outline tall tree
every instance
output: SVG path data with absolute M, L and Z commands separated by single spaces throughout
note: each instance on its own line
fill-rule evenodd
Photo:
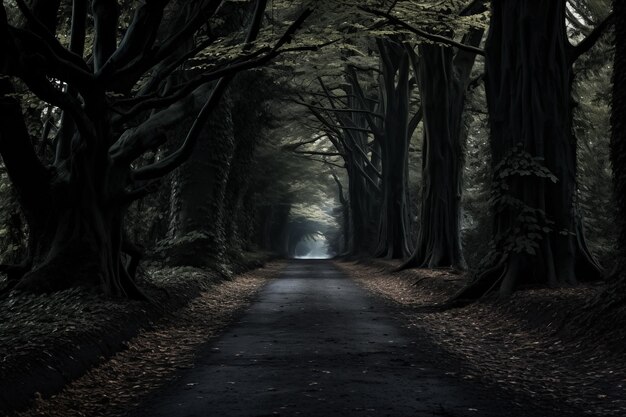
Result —
M 230 87 L 226 90 L 219 105 L 208 120 L 192 155 L 173 175 L 171 190 L 170 228 L 168 238 L 162 242 L 169 263 L 186 265 L 213 266 L 227 274 L 229 273 L 227 253 L 225 206 L 227 184 L 231 170 L 231 164 L 235 151 L 235 128 L 232 96 L 236 93 L 237 86 L 232 83 Z M 263 20 L 263 15 L 259 13 L 250 14 L 250 5 L 245 3 L 232 3 L 223 6 L 219 15 L 221 23 L 212 29 L 214 35 L 231 38 L 234 42 L 251 41 L 237 38 L 240 29 L 251 16 Z M 257 8 L 265 9 L 266 1 L 256 3 Z M 260 28 L 260 22 L 253 22 L 254 26 Z M 188 49 L 194 49 L 193 43 Z
M 401 39 L 378 38 L 377 45 L 381 60 L 381 68 L 382 74 L 380 84 L 379 110 L 383 116 L 381 121 L 375 119 L 371 114 L 366 116 L 380 149 L 381 169 L 382 173 L 381 186 L 382 198 L 381 203 L 378 246 L 374 255 L 391 259 L 400 259 L 406 256 L 410 250 L 408 240 L 408 150 L 411 137 L 416 124 L 412 123 L 410 103 L 411 89 L 410 83 L 412 50 L 405 48 Z M 363 93 L 359 90 L 358 95 L 365 104 L 365 99 Z M 357 77 L 354 71 L 352 77 Z
M 423 43 L 419 45 L 419 86 L 423 116 L 424 133 L 422 151 L 422 196 L 417 244 L 413 255 L 402 267 L 444 267 L 451 266 L 462 270 L 466 267 L 461 241 L 461 209 L 463 162 L 463 115 L 465 104 L 466 92 L 470 83 L 470 77 L 477 53 L 460 49 L 455 51 L 450 47 L 435 44 Z M 479 46 L 484 33 L 483 29 L 471 29 L 462 39 L 463 44 L 475 47 Z M 464 10 L 462 14 L 474 14 L 482 12 L 485 8 L 482 2 L 475 2 L 473 6 Z
M 58 136 L 54 161 L 41 161 L 33 148 L 18 102 L 6 77 L 0 83 L 0 109 L 7 119 L 0 127 L 0 152 L 15 188 L 30 231 L 29 254 L 23 265 L 23 275 L 14 288 L 36 291 L 54 291 L 78 284 L 97 284 L 108 294 L 136 297 L 140 296 L 122 253 L 126 244 L 122 230 L 125 210 L 128 204 L 151 190 L 160 178 L 182 164 L 191 154 L 205 123 L 215 109 L 234 74 L 240 71 L 265 64 L 282 52 L 284 47 L 311 12 L 307 9 L 273 46 L 260 48 L 224 57 L 217 65 L 205 70 L 189 81 L 181 83 L 164 96 L 158 94 L 158 87 L 179 65 L 218 41 L 218 37 L 203 36 L 203 30 L 222 5 L 223 1 L 198 2 L 183 24 L 172 29 L 173 35 L 162 42 L 156 42 L 168 0 L 158 0 L 138 4 L 123 37 L 118 42 L 119 6 L 116 1 L 94 0 L 92 4 L 93 26 L 93 60 L 88 61 L 74 51 L 64 47 L 22 0 L 16 1 L 30 25 L 22 29 L 9 24 L 4 4 L 0 8 L 0 73 L 20 78 L 39 99 L 61 108 L 72 120 L 72 134 Z M 152 164 L 140 166 L 134 162 L 146 152 L 154 150 L 167 141 L 169 132 L 190 111 L 189 100 L 201 103 L 199 112 L 183 142 L 177 149 Z M 171 65 L 162 65 L 183 42 L 203 38 L 202 45 Z M 71 39 L 84 36 L 87 19 L 80 7 L 74 7 Z M 261 19 L 254 19 L 248 33 L 256 37 Z M 207 87 L 214 85 L 207 100 Z
M 460 233 L 463 155 L 463 114 L 466 93 L 476 55 L 483 52 L 478 48 L 484 30 L 460 24 L 455 20 L 472 15 L 479 15 L 486 10 L 485 2 L 478 0 L 455 12 L 452 8 L 459 8 L 446 3 L 396 2 L 386 11 L 364 7 L 360 8 L 373 15 L 384 18 L 381 22 L 395 27 L 400 31 L 418 35 L 419 60 L 407 46 L 412 62 L 421 98 L 421 108 L 409 127 L 411 134 L 419 122 L 423 120 L 422 172 L 421 200 L 417 243 L 409 258 L 401 267 L 434 267 L 451 266 L 464 269 L 465 263 L 462 251 Z M 411 21 L 414 13 L 422 17 L 421 26 L 428 23 L 430 30 L 426 31 L 413 25 Z M 451 39 L 457 27 L 467 32 L 460 43 Z
M 490 121 L 494 190 L 492 196 L 495 221 L 492 253 L 485 265 L 486 271 L 471 285 L 456 296 L 460 299 L 473 298 L 494 290 L 503 295 L 510 294 L 517 286 L 532 284 L 564 285 L 601 276 L 601 270 L 588 251 L 582 231 L 582 222 L 575 203 L 576 185 L 576 144 L 571 127 L 573 62 L 595 43 L 610 20 L 605 21 L 591 35 L 576 46 L 570 45 L 566 30 L 566 0 L 545 2 L 506 0 L 492 3 L 491 23 L 486 46 L 486 87 Z

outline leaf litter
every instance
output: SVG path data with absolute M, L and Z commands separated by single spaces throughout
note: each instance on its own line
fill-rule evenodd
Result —
M 222 329 L 234 320 L 242 309 L 249 305 L 258 290 L 284 267 L 284 262 L 271 262 L 263 268 L 238 275 L 231 280 L 223 281 L 207 275 L 204 270 L 193 268 L 162 268 L 151 272 L 152 278 L 170 290 L 188 285 L 189 291 L 200 288 L 199 296 L 193 298 L 177 309 L 171 309 L 125 344 L 125 349 L 115 354 L 74 381 L 68 384 L 63 391 L 46 399 L 37 394 L 32 407 L 14 415 L 18 417 L 44 416 L 53 417 L 88 416 L 123 416 L 149 394 L 176 377 L 177 371 L 193 366 L 195 354 L 199 347 L 219 334 Z M 61 342 L 76 345 L 82 340 L 88 340 L 109 331 L 128 325 L 133 313 L 139 313 L 144 304 L 110 300 L 99 296 L 83 293 L 74 295 L 73 290 L 44 297 L 29 296 L 21 294 L 8 301 L 3 299 L 0 311 L 3 329 L 0 348 L 3 354 L 2 372 L 10 373 L 17 357 L 31 358 L 26 363 L 30 363 L 50 345 L 57 353 Z M 5 321 L 13 314 L 24 315 L 11 321 L 17 325 L 27 323 L 27 337 L 20 337 L 18 330 Z M 5 331 L 10 328 L 10 337 Z
M 400 319 L 409 327 L 424 334 L 452 359 L 448 364 L 459 378 L 471 379 L 507 391 L 520 406 L 531 402 L 556 411 L 575 415 L 606 416 L 626 416 L 626 358 L 622 351 L 616 349 L 596 334 L 585 338 L 585 328 L 572 331 L 576 324 L 572 319 L 600 289 L 596 287 L 586 287 L 551 289 L 531 289 L 518 292 L 508 299 L 489 298 L 462 308 L 444 310 L 439 308 L 467 282 L 468 278 L 445 269 L 418 269 L 395 272 L 400 263 L 394 261 L 373 260 L 365 262 L 339 262 L 335 264 L 368 290 L 385 298 L 400 307 Z

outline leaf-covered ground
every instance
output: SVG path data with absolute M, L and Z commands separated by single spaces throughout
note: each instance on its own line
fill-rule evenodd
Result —
M 197 350 L 226 326 L 237 316 L 241 309 L 249 304 L 256 293 L 269 279 L 274 278 L 283 267 L 283 262 L 273 262 L 263 268 L 240 275 L 232 280 L 213 285 L 192 301 L 184 308 L 159 320 L 151 329 L 142 333 L 127 343 L 127 348 L 67 386 L 61 393 L 47 400 L 38 399 L 30 410 L 20 413 L 19 417 L 36 416 L 62 417 L 75 416 L 121 416 L 138 404 L 144 396 L 174 378 L 177 370 L 191 367 Z
M 143 329 L 150 328 L 185 311 L 205 299 L 208 292 L 224 295 L 224 313 L 229 311 L 239 296 L 242 304 L 246 298 L 251 281 L 246 284 L 248 275 L 244 275 L 232 281 L 225 281 L 215 274 L 202 269 L 185 267 L 165 267 L 154 265 L 144 272 L 144 286 L 156 302 L 152 304 L 110 299 L 91 292 L 86 289 L 74 289 L 47 295 L 36 295 L 21 293 L 11 293 L 0 298 L 0 412 L 23 406 L 33 399 L 57 392 L 65 385 L 83 374 L 88 369 L 124 348 L 126 342 Z M 263 259 L 255 259 L 248 267 L 255 265 Z M 196 300 L 186 307 L 190 300 Z
M 572 320 L 598 290 L 593 288 L 548 289 L 520 291 L 508 300 L 487 300 L 461 308 L 443 311 L 434 307 L 444 302 L 466 282 L 466 277 L 443 270 L 414 270 L 393 272 L 396 263 L 378 261 L 367 264 L 341 263 L 337 264 L 366 288 L 404 307 L 401 319 L 409 326 L 426 331 L 435 343 L 450 353 L 457 363 L 449 365 L 465 378 L 500 386 L 509 391 L 523 404 L 529 401 L 554 407 L 556 416 L 561 411 L 582 415 L 605 416 L 626 416 L 626 357 L 619 351 L 612 348 L 610 341 L 597 334 L 592 337 L 572 333 L 576 327 Z M 615 328 L 623 327 L 623 323 L 615 323 Z M 560 411 L 558 404 L 564 404 Z

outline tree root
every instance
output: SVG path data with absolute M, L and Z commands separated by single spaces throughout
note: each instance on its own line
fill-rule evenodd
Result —
M 22 262 L 24 263 L 14 265 L 12 264 L 4 264 L 0 265 L 0 273 L 5 274 L 9 281 L 17 281 L 21 279 L 28 271 L 30 269 L 30 265 L 29 261 Z
M 505 262 L 501 262 L 480 275 L 473 281 L 444 303 L 450 308 L 456 308 L 463 307 L 493 292 L 504 279 L 506 272 L 506 266 Z

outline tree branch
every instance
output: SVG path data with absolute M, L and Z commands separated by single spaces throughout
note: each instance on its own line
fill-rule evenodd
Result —
M 304 156 L 295 155 L 299 158 L 300 158 L 312 161 L 317 162 L 323 163 L 328 165 L 343 169 L 345 169 L 345 167 L 338 164 L 337 163 L 326 160 L 321 160 L 316 158 Z
M 597 26 L 594 29 L 589 35 L 578 44 L 576 46 L 572 46 L 570 50 L 570 62 L 572 64 L 588 51 L 598 42 L 601 37 L 612 24 L 614 24 L 615 16 L 612 12 L 606 19 Z
M 360 101 L 362 106 L 367 106 L 367 101 L 363 90 L 358 79 L 356 72 L 353 68 L 349 67 L 348 70 L 348 74 L 352 82 L 352 85 L 357 96 Z M 375 137 L 381 140 L 384 136 L 383 130 L 378 127 L 373 119 L 369 114 L 365 114 L 367 122 Z
M 47 47 L 59 58 L 68 62 L 87 73 L 89 72 L 89 67 L 84 62 L 81 56 L 73 53 L 62 46 L 54 35 L 46 25 L 40 21 L 37 17 L 29 8 L 25 3 L 24 0 L 16 0 L 16 3 L 21 12 L 27 20 L 34 35 L 40 37 L 42 42 L 46 43 Z
M 131 119 L 146 110 L 164 107 L 177 101 L 183 98 L 200 85 L 212 82 L 218 79 L 246 70 L 258 67 L 266 64 L 278 56 L 284 53 L 296 51 L 314 51 L 322 47 L 326 46 L 330 41 L 320 45 L 280 49 L 291 40 L 296 28 L 294 25 L 303 23 L 305 18 L 309 16 L 311 11 L 306 11 L 290 28 L 269 51 L 265 48 L 252 54 L 257 55 L 267 52 L 255 59 L 250 59 L 246 60 L 247 56 L 243 55 L 242 60 L 208 73 L 202 75 L 193 80 L 173 89 L 177 92 L 169 96 L 165 97 L 152 96 L 135 99 L 132 101 L 140 101 L 126 112 L 118 111 L 122 116 L 116 123 L 122 123 Z
M 117 48 L 117 34 L 120 9 L 117 0 L 92 0 L 92 11 L 94 23 L 94 33 L 95 31 L 93 46 L 94 70 L 98 72 L 104 67 L 109 58 L 113 55 Z
M 0 113 L 3 117 L 3 121 L 0 125 L 0 153 L 10 178 L 15 187 L 22 202 L 30 209 L 42 206 L 42 202 L 45 200 L 49 176 L 46 169 L 37 156 L 29 135 L 22 113 L 20 105 L 14 95 L 14 91 L 8 79 L 0 79 Z
M 100 79 L 105 79 L 113 75 L 117 69 L 128 63 L 137 56 L 140 56 L 151 49 L 156 39 L 159 26 L 163 18 L 163 12 L 170 0 L 153 0 L 145 2 L 139 7 L 135 11 L 134 17 L 127 30 L 124 37 L 117 48 L 95 76 Z
M 330 168 L 331 172 L 331 175 L 337 185 L 340 202 L 342 206 L 347 206 L 348 202 L 344 195 L 343 188 L 343 184 L 342 186 L 341 182 L 332 168 Z
M 321 139 L 329 137 L 328 136 L 328 134 L 321 134 L 309 140 L 301 142 L 283 145 L 281 148 L 285 150 L 291 151 L 295 151 L 296 150 L 300 147 L 309 144 L 314 143 Z
M 209 98 L 196 118 L 183 143 L 180 148 L 157 163 L 139 169 L 133 172 L 133 177 L 138 180 L 147 180 L 156 178 L 164 175 L 172 171 L 183 163 L 190 155 L 201 132 L 215 107 L 217 106 L 228 85 L 238 70 L 233 70 L 228 74 L 219 79 Z M 289 27 L 273 48 L 273 52 L 263 59 L 263 63 L 269 60 L 278 54 L 277 51 L 284 45 L 290 41 L 298 29 L 303 25 L 305 21 L 312 13 L 312 9 L 306 9 Z M 254 26 L 258 20 L 256 15 L 249 30 L 252 32 L 259 29 Z M 257 8 L 254 14 L 263 13 L 263 8 Z M 246 69 L 245 66 L 240 66 L 238 71 Z M 249 35 L 246 40 L 250 41 Z M 264 2 L 267 0 L 257 0 Z
M 329 156 L 333 157 L 338 156 L 344 157 L 346 155 L 345 154 L 337 152 L 329 152 L 309 151 L 303 151 L 293 150 L 292 152 L 296 154 L 311 155 L 325 156 Z
M 314 109 L 327 112 L 346 113 L 365 113 L 369 114 L 374 117 L 376 117 L 380 119 L 384 119 L 384 115 L 373 112 L 368 110 L 348 108 L 348 109 L 333 108 L 333 107 L 330 108 L 318 106 L 297 100 L 290 100 L 293 102 L 305 106 L 310 109 Z
M 390 24 L 404 28 L 417 35 L 426 39 L 442 44 L 455 47 L 459 49 L 474 53 L 482 56 L 486 55 L 483 49 L 463 44 L 452 39 L 440 35 L 436 35 L 412 26 L 398 18 L 388 13 L 366 7 L 359 6 L 359 9 L 379 17 L 383 17 L 387 19 Z

